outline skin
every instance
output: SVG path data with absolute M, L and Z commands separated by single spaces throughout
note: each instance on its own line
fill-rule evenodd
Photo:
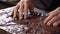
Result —
M 22 20 L 24 16 L 24 19 L 27 19 L 28 15 L 28 9 L 30 9 L 30 13 L 33 15 L 38 15 L 36 14 L 38 13 L 34 12 L 34 8 L 33 1 L 31 0 L 28 1 L 24 0 L 22 2 L 22 0 L 11 10 L 10 15 L 10 16 L 13 15 L 12 17 L 15 19 L 17 16 L 18 13 L 19 20 Z M 23 17 L 23 13 L 24 11 L 24 15 Z M 19 11 L 18 12 L 18 10 L 19 10 Z
M 57 8 L 49 13 L 45 15 L 48 16 L 44 21 L 44 23 L 48 25 L 49 26 L 53 25 L 54 26 L 56 27 L 57 26 L 60 24 L 60 7 Z
M 19 20 L 23 19 L 24 16 L 24 19 L 27 19 L 28 15 L 28 9 L 30 9 L 30 13 L 33 15 L 34 15 L 38 14 L 34 12 L 34 6 L 35 8 L 33 1 L 33 0 L 26 1 L 25 0 L 21 1 L 20 1 L 10 13 L 10 15 L 14 15 L 12 17 L 15 19 L 17 16 L 18 13 Z M 48 25 L 49 26 L 53 25 L 54 26 L 58 26 L 60 23 L 60 7 L 57 8 L 49 13 L 45 15 L 49 17 L 46 17 L 45 21 L 44 19 L 44 24 Z M 23 13 L 24 11 L 24 15 L 23 17 Z M 19 14 L 18 12 L 19 9 Z

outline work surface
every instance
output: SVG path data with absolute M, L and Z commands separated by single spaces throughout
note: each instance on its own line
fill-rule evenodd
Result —
M 43 21 L 45 17 L 46 16 L 36 16 L 28 17 L 28 19 L 24 20 L 13 20 L 13 18 L 12 17 L 8 17 L 8 14 L 11 8 L 7 8 L 9 9 L 4 9 L 0 10 L 0 34 L 11 34 L 9 33 L 14 34 L 60 34 L 60 27 L 51 27 L 44 24 L 43 25 Z M 2 29 L 2 30 L 1 31 L 1 29 Z M 5 33 L 5 31 L 6 31 L 6 32 Z

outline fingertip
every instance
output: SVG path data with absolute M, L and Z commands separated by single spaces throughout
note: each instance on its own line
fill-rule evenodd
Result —
M 51 26 L 51 23 L 48 22 L 47 25 L 50 26 Z
M 27 19 L 27 17 L 24 17 L 24 19 Z
M 44 23 L 45 24 L 46 24 L 45 20 Z
M 57 27 L 58 25 L 58 23 L 54 23 L 53 26 L 53 27 Z
M 16 17 L 17 15 L 17 9 L 14 9 L 14 12 L 13 17 Z
M 25 11 L 24 14 L 24 19 L 27 19 L 28 15 L 28 11 Z
M 19 16 L 19 20 L 22 20 L 24 18 L 20 17 Z
M 23 12 L 20 8 L 19 15 L 19 20 L 22 20 L 23 18 Z
M 10 9 L 10 13 L 9 11 L 8 16 L 12 16 L 14 12 L 13 8 L 11 11 Z
M 17 20 L 17 18 L 15 17 L 12 18 L 15 20 Z
M 47 24 L 46 18 L 44 21 L 44 24 Z

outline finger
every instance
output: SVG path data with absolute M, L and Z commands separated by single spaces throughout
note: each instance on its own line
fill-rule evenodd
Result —
M 49 25 L 49 26 L 53 24 L 53 23 L 59 19 L 60 19 L 60 14 L 59 14 L 54 17 L 49 21 L 48 21 L 47 25 Z
M 15 19 L 19 8 L 19 4 L 17 4 L 14 9 L 13 19 L 14 17 Z
M 24 3 L 24 19 L 27 19 L 28 15 L 28 3 L 30 2 L 26 1 Z
M 60 20 L 59 20 L 54 23 L 53 24 L 54 27 L 56 27 L 60 24 Z
M 20 2 L 19 13 L 19 20 L 23 19 L 23 2 Z
M 18 11 L 17 16 L 15 20 L 18 20 L 19 18 L 19 13 Z
M 12 9 L 8 15 L 9 18 L 9 16 L 13 17 L 14 10 Z
M 10 16 L 15 15 L 13 14 L 14 12 L 15 5 L 14 7 L 8 15 Z M 20 2 L 15 6 L 19 7 L 19 4 Z
M 30 2 L 30 7 L 29 5 L 30 13 L 33 15 L 37 15 L 36 11 L 35 13 L 34 11 L 34 7 L 35 9 L 33 2 Z
M 50 12 L 48 17 L 44 20 L 44 24 L 45 24 L 51 19 L 59 13 L 55 12 Z

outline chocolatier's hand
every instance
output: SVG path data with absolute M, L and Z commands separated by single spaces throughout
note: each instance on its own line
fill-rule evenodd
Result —
M 36 15 L 36 13 L 34 11 L 34 5 L 32 0 L 21 0 L 14 8 L 10 13 L 11 16 L 12 14 L 14 19 L 15 18 L 18 16 L 20 21 L 22 19 L 24 18 L 23 17 L 25 18 L 24 19 L 26 19 L 28 16 L 28 9 L 30 9 L 30 13 L 34 15 Z M 23 13 L 24 11 L 24 16 L 23 16 Z
M 47 14 L 45 15 L 48 16 L 44 21 L 44 23 L 48 25 L 49 26 L 53 25 L 54 26 L 58 26 L 60 23 L 60 7 L 58 7 L 58 8 L 54 10 Z

